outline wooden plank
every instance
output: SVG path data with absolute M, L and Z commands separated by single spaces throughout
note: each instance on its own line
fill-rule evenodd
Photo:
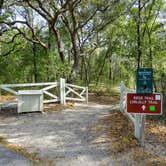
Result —
M 125 112 L 129 118 L 131 120 L 134 125 L 135 123 L 135 119 L 132 115 L 127 113 L 128 112 Z
M 18 93 L 16 94 L 21 95 L 37 95 L 42 94 L 44 93 L 40 90 L 18 90 Z
M 44 91 L 57 87 L 57 84 L 53 85 L 51 85 L 42 89 L 40 89 Z
M 72 91 L 68 90 L 65 95 L 66 96 Z
M 86 89 L 85 87 L 80 94 L 81 96 L 85 93 Z
M 81 99 L 75 98 L 66 97 L 66 100 L 79 101 L 87 101 L 85 99 Z
M 52 85 L 56 85 L 54 84 L 59 85 L 58 82 L 47 82 L 45 83 L 30 83 L 16 84 L 2 84 L 1 83 L 0 88 L 4 89 L 2 88 L 9 87 L 27 87 L 30 86 L 28 87 L 33 86 L 41 86 Z
M 69 87 L 67 85 L 66 89 L 67 88 L 72 92 L 82 99 L 86 100 L 85 99 L 85 98 L 75 91 Z
M 66 83 L 66 86 L 76 88 L 80 89 L 84 89 L 85 87 L 75 85 Z
M 5 90 L 16 95 L 17 95 L 17 91 L 14 90 L 10 88 L 6 87 L 1 87 L 1 89 Z
M 42 92 L 49 96 L 55 99 L 59 98 L 58 97 L 47 91 L 44 91 Z
M 43 103 L 51 103 L 60 101 L 60 99 L 58 98 L 56 99 L 44 100 Z

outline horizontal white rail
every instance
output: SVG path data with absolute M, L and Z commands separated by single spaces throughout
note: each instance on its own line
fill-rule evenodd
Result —
M 69 86 L 75 88 L 84 89 L 86 87 L 80 86 L 79 86 L 71 84 L 66 83 L 66 86 Z
M 82 99 L 76 98 L 66 97 L 66 100 L 77 101 L 86 101 L 86 99 Z
M 57 99 L 54 99 L 44 100 L 43 103 L 51 103 L 55 102 L 60 101 L 60 100 L 59 96 Z
M 46 83 L 30 83 L 16 84 L 2 84 L 1 83 L 0 88 L 9 87 L 25 87 L 38 86 L 42 86 L 53 85 L 57 85 L 58 87 L 59 83 L 57 82 L 48 82 Z
M 42 89 L 40 89 L 44 91 L 57 87 L 58 85 L 58 84 L 55 84 L 51 85 Z

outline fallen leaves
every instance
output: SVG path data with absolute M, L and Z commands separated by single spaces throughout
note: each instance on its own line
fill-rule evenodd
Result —
M 112 141 L 111 147 L 110 150 L 113 153 L 125 152 L 129 150 L 131 147 L 136 146 L 138 145 L 138 141 L 135 138 L 133 134 L 134 132 L 132 124 L 130 122 L 120 111 L 116 110 L 111 112 L 111 116 L 108 116 L 103 119 L 102 118 L 103 123 L 107 126 L 107 131 L 108 131 L 107 135 Z
M 113 110 L 115 111 L 110 111 L 110 114 L 101 119 L 95 126 L 91 127 L 91 130 L 98 132 L 105 131 L 105 140 L 110 141 L 110 156 L 114 156 L 115 162 L 117 165 L 121 165 L 123 163 L 124 166 L 130 165 L 139 166 L 145 165 L 150 166 L 165 166 L 166 164 L 166 125 L 158 123 L 154 121 L 148 121 L 148 123 L 146 126 L 146 130 L 145 148 L 141 147 L 139 141 L 135 139 L 133 126 L 129 119 L 122 114 L 119 110 Z M 148 140 L 149 140 L 153 141 L 149 143 Z
M 96 93 L 90 93 L 89 96 L 89 102 L 101 104 L 108 105 L 106 104 L 112 105 L 119 104 L 120 96 L 118 95 L 107 96 L 95 94 Z
M 58 103 L 59 104 L 53 103 L 51 104 L 46 104 L 44 107 L 44 112 L 48 112 L 61 111 L 65 109 L 66 107 L 65 106 Z
M 4 102 L 15 99 L 16 97 L 12 95 L 6 95 L 8 94 L 4 95 L 0 95 L 0 103 Z
M 156 137 L 156 141 L 162 143 L 166 145 L 166 125 L 162 124 L 158 123 L 160 122 L 150 120 L 148 124 L 146 125 L 147 131 L 148 134 L 150 135 L 154 135 Z

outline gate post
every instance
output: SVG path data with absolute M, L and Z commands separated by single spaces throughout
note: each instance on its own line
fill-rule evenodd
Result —
M 61 78 L 60 79 L 60 104 L 66 105 L 64 104 L 66 104 L 65 91 L 65 79 Z

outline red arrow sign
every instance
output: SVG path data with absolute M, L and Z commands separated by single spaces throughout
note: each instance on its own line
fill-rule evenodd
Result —
M 128 93 L 127 96 L 127 112 L 130 113 L 137 113 L 153 115 L 158 115 L 162 114 L 162 94 L 158 93 L 150 94 L 142 94 L 132 93 Z

